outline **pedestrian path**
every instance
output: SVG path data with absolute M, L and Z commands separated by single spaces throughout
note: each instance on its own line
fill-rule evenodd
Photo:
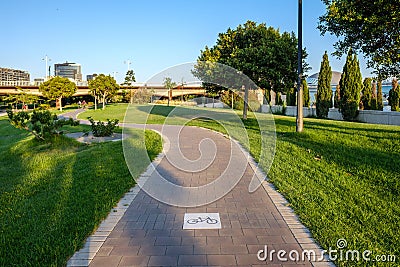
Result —
M 209 130 L 194 127 L 164 126 L 163 134 L 169 141 L 169 148 L 164 155 L 156 160 L 156 172 L 150 175 L 158 175 L 175 184 L 187 187 L 199 187 L 214 182 L 230 168 L 244 169 L 240 180 L 226 195 L 211 203 L 197 207 L 182 207 L 170 205 L 151 197 L 137 186 L 127 193 L 120 203 L 87 241 L 85 247 L 69 260 L 68 266 L 225 266 L 335 266 L 327 260 L 319 261 L 314 257 L 301 261 L 301 255 L 304 250 L 314 250 L 319 256 L 320 248 L 311 237 L 310 233 L 300 222 L 288 206 L 284 198 L 266 181 L 253 193 L 248 192 L 249 184 L 254 175 L 254 171 L 246 153 L 235 157 L 233 166 L 228 163 L 232 160 L 231 152 L 239 153 L 235 150 L 236 143 L 220 134 Z M 221 225 L 221 229 L 183 229 L 184 217 L 186 213 L 218 213 Z M 215 154 L 203 158 L 198 146 L 206 138 L 212 141 L 207 149 L 215 148 Z M 187 158 L 186 164 L 205 167 L 193 172 L 186 172 L 182 158 Z M 291 261 L 287 255 L 292 251 L 296 251 L 300 256 L 300 261 Z M 277 253 L 280 249 L 285 251 L 287 260 L 279 260 Z M 261 260 L 264 254 L 265 247 L 269 250 L 265 260 Z M 148 126 L 161 132 L 160 126 Z M 144 173 L 140 179 L 150 179 Z M 161 198 L 173 193 L 166 191 Z M 177 158 L 181 159 L 178 163 L 173 160 Z M 210 164 L 210 156 L 214 159 Z M 210 192 L 202 192 L 205 196 Z M 274 250 L 271 258 L 269 253 Z

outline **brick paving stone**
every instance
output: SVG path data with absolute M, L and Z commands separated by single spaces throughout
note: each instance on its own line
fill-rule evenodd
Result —
M 292 263 L 274 261 L 270 262 L 262 262 L 257 259 L 257 252 L 266 245 L 273 250 L 277 248 L 288 250 L 295 249 L 301 252 L 301 246 L 308 247 L 314 245 L 318 247 L 310 237 L 307 229 L 300 223 L 291 210 L 285 206 L 287 202 L 280 194 L 276 192 L 273 186 L 266 182 L 253 193 L 248 193 L 248 185 L 253 176 L 253 171 L 245 157 L 235 154 L 233 159 L 235 168 L 242 166 L 246 168 L 242 178 L 234 188 L 223 197 L 212 203 L 198 207 L 190 208 L 175 207 L 162 203 L 148 195 L 143 191 L 135 188 L 135 197 L 123 215 L 113 217 L 106 223 L 102 224 L 103 230 L 114 229 L 109 231 L 98 231 L 92 241 L 99 241 L 102 247 L 93 248 L 97 252 L 89 266 L 209 266 L 213 265 L 224 266 L 281 266 L 292 265 Z M 227 168 L 231 147 L 230 140 L 221 135 L 204 129 L 184 127 L 181 132 L 179 138 L 183 155 L 196 161 L 200 156 L 198 145 L 201 140 L 206 137 L 214 140 L 218 150 L 214 161 L 204 170 L 197 172 L 186 172 L 178 169 L 165 158 L 160 159 L 157 169 L 171 181 L 186 186 L 194 186 L 203 185 L 215 180 Z M 182 230 L 183 220 L 185 212 L 191 213 L 198 212 L 216 212 L 220 213 L 222 229 L 199 230 Z M 167 153 L 176 153 L 177 136 L 169 136 L 171 148 Z M 197 165 L 205 167 L 211 159 L 202 159 Z M 312 266 L 308 261 L 297 265 Z M 155 125 L 150 127 L 160 130 L 160 126 Z M 180 126 L 168 126 L 169 130 Z M 173 159 L 175 155 L 171 154 L 167 156 Z

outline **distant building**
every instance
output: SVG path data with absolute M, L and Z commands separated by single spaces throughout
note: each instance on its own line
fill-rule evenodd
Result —
M 90 74 L 86 76 L 88 82 L 89 81 L 94 80 L 98 75 L 99 74 Z
M 45 80 L 44 78 L 35 78 L 34 81 L 34 85 L 38 86 L 46 81 Z
M 13 85 L 17 86 L 28 85 L 30 82 L 30 74 L 26 71 L 13 69 L 7 68 L 0 68 L 0 83 L 3 85 Z
M 82 81 L 81 65 L 76 63 L 65 62 L 65 63 L 54 64 L 54 70 L 55 76 L 66 77 L 64 78 L 69 78 L 75 81 L 80 82 Z

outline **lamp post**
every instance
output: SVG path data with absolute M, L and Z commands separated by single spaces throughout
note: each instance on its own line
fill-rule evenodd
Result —
M 126 60 L 125 62 L 124 60 L 124 64 L 127 64 L 127 71 L 131 70 L 130 69 L 130 66 L 132 62 L 130 60 Z
M 303 89 L 301 85 L 302 75 L 302 0 L 298 0 L 298 67 L 297 88 L 297 109 L 296 128 L 296 132 L 302 132 L 303 130 Z
M 45 76 L 45 81 L 47 81 L 48 75 L 47 77 L 48 66 L 48 62 L 52 60 L 50 59 L 46 54 L 44 58 L 41 59 L 44 60 L 46 65 Z

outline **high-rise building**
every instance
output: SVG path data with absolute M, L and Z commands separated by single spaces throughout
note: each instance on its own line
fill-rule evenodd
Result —
M 98 75 L 95 73 L 94 74 L 90 74 L 86 76 L 88 82 L 89 81 L 94 80 Z
M 13 69 L 7 68 L 0 68 L 0 80 L 1 82 L 5 82 L 12 83 L 16 85 L 23 85 L 30 82 L 30 74 L 26 71 Z
M 54 67 L 55 76 L 58 76 L 72 79 L 79 82 L 82 81 L 81 65 L 79 64 L 67 62 L 63 63 L 55 64 Z

